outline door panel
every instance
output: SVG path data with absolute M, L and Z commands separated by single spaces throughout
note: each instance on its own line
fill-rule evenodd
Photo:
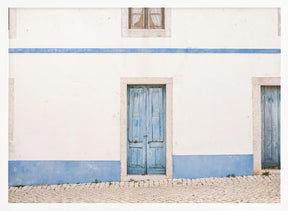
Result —
M 147 134 L 144 134 L 147 129 L 146 124 L 146 115 L 145 115 L 147 108 L 146 101 L 146 94 L 144 88 L 140 87 L 132 88 L 128 89 L 129 96 L 128 101 L 128 124 L 129 126 L 127 130 L 128 134 L 128 152 L 127 161 L 128 161 L 127 165 L 128 171 L 132 174 L 144 174 L 146 170 L 146 139 L 144 136 Z
M 261 155 L 262 163 L 262 168 L 280 168 L 280 86 L 262 86 L 261 89 L 261 115 L 262 121 L 261 119 L 262 135 Z
M 165 86 L 147 85 L 139 86 L 133 86 L 128 86 L 128 113 L 127 111 L 128 119 L 128 128 L 127 126 L 128 142 L 127 167 L 127 174 L 166 174 L 165 129 Z
M 165 166 L 166 162 L 165 149 L 165 141 L 164 132 L 165 124 L 164 126 L 165 119 L 164 121 L 165 107 L 165 99 L 164 92 L 163 88 L 154 87 L 150 87 L 148 91 L 149 92 L 148 105 L 148 124 L 149 126 L 147 152 L 148 150 L 147 171 L 148 174 L 165 174 Z

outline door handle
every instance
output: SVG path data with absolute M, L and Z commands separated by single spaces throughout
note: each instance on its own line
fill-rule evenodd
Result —
M 148 137 L 148 135 L 144 135 L 143 137 Z

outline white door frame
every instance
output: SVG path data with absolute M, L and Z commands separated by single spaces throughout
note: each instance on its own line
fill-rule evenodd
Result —
M 120 147 L 121 153 L 120 151 L 121 171 L 121 181 L 127 181 L 128 178 L 131 178 L 127 174 L 127 85 L 166 85 L 166 175 L 163 175 L 167 179 L 172 179 L 173 177 L 172 165 L 173 139 L 172 133 L 173 127 L 172 119 L 173 115 L 173 102 L 172 98 L 173 94 L 173 78 L 142 77 L 137 78 L 121 78 L 121 101 L 120 124 Z M 153 178 L 157 178 L 158 175 L 145 175 L 144 179 Z M 135 175 L 135 179 L 137 176 L 141 177 L 140 175 Z M 161 179 L 163 176 L 160 175 Z
M 281 82 L 281 78 L 279 77 L 252 77 L 252 101 L 253 107 L 252 105 L 253 113 L 253 156 L 254 160 L 253 162 L 254 170 L 254 174 L 260 174 L 261 168 L 262 170 L 261 161 L 261 86 L 280 86 Z

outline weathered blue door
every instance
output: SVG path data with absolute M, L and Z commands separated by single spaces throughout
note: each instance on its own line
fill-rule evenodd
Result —
M 166 157 L 165 148 L 166 144 L 165 137 L 165 86 L 155 85 L 132 85 L 128 87 L 128 113 L 127 111 L 128 119 L 128 124 L 127 131 L 128 137 L 127 174 L 166 174 Z
M 261 114 L 262 122 L 261 120 L 262 139 L 261 152 L 262 164 L 262 168 L 280 168 L 280 101 L 281 97 L 280 92 L 280 86 L 261 86 Z

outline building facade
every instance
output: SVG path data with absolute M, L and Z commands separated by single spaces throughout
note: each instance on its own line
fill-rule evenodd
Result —
M 96 181 L 124 181 L 133 178 L 183 178 L 224 177 L 229 174 L 242 175 L 257 174 L 263 168 L 280 168 L 280 11 L 276 9 L 190 9 L 146 8 L 130 9 L 10 9 L 9 36 L 9 185 L 27 185 L 73 183 L 83 183 Z

